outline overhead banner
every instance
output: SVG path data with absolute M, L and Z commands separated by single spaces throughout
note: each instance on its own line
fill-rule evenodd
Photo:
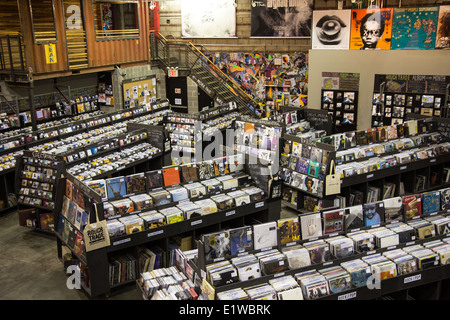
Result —
M 204 0 L 186 0 L 180 1 L 181 9 L 182 37 L 193 38 L 223 38 L 236 37 L 236 13 L 235 0 L 222 0 L 218 1 Z
M 311 37 L 311 27 L 313 8 L 313 0 L 252 0 L 251 17 L 251 37 Z

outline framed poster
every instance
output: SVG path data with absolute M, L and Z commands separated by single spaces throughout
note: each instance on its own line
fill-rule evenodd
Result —
M 313 10 L 312 31 L 312 49 L 349 49 L 351 14 L 351 10 Z
M 313 8 L 313 0 L 291 1 L 254 0 L 253 0 L 251 11 L 251 37 L 311 37 L 311 27 Z
M 445 6 L 439 6 L 439 13 L 437 29 L 436 35 L 435 48 L 440 49 L 450 48 L 450 5 Z
M 182 37 L 187 38 L 225 38 L 236 37 L 236 13 L 235 0 L 222 0 L 218 1 L 204 0 L 191 0 L 187 1 L 180 1 L 181 11 Z
M 404 49 L 413 49 L 422 50 L 435 49 L 436 32 L 438 20 L 439 6 L 434 7 L 423 7 L 401 8 L 394 8 L 393 15 L 392 37 L 391 50 Z
M 391 8 L 387 8 L 385 9 L 353 9 L 352 12 L 351 26 L 350 41 L 350 49 L 355 50 L 390 50 L 392 29 L 393 9 Z

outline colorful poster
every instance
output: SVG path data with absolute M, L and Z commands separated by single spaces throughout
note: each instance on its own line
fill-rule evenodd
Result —
M 417 49 L 419 50 L 434 49 L 435 45 L 436 33 L 438 17 L 439 7 L 435 6 L 436 7 L 424 7 L 402 8 L 394 8 L 393 15 L 392 40 L 391 50 L 404 49 Z
M 385 9 L 353 9 L 352 12 L 350 42 L 350 49 L 355 50 L 389 50 L 390 48 L 392 28 L 393 8 L 387 8 Z
M 349 49 L 351 14 L 351 10 L 313 10 L 312 35 L 312 49 Z
M 441 49 L 450 48 L 450 5 L 446 5 L 448 6 L 440 6 L 439 10 L 439 14 L 437 30 L 436 36 L 435 47 L 437 49 Z
M 262 0 L 252 0 L 251 17 L 251 37 L 311 37 L 311 27 L 313 8 L 313 0 L 298 0 L 284 1 Z
M 223 0 L 219 1 L 201 0 L 192 0 L 188 1 L 180 1 L 181 11 L 182 37 L 199 38 L 223 38 L 236 37 L 236 13 L 235 0 Z

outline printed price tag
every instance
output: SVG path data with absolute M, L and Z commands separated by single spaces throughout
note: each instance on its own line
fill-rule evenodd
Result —
M 227 217 L 235 214 L 237 212 L 234 210 L 230 211 L 229 211 L 225 213 L 225 217 L 226 215 Z
M 404 278 L 404 284 L 417 281 L 421 280 L 421 274 L 419 274 L 417 275 Z
M 202 220 L 199 220 L 191 222 L 191 226 L 193 226 L 197 225 L 202 224 Z
M 255 204 L 255 208 L 263 207 L 264 205 L 264 201 L 260 202 Z
M 147 237 L 150 237 L 162 234 L 164 233 L 164 230 L 161 230 L 153 232 L 147 234 Z
M 368 178 L 368 179 L 373 177 L 375 175 L 373 174 L 369 174 L 369 176 L 368 174 L 366 178 Z
M 351 299 L 356 298 L 357 294 L 356 290 L 355 292 L 353 292 L 346 294 L 338 296 L 338 300 L 347 300 Z
M 131 238 L 128 238 L 114 242 L 113 243 L 114 247 L 116 245 L 124 244 L 123 243 L 131 242 Z

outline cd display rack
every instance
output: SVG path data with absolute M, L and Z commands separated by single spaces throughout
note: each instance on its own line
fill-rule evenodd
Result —
M 349 214 L 353 207 L 338 209 L 328 209 L 308 214 L 300 214 L 297 218 L 279 219 L 275 224 L 276 230 L 267 223 L 250 226 L 224 229 L 202 236 L 198 243 L 198 256 L 187 262 L 193 271 L 188 273 L 190 281 L 197 279 L 209 282 L 208 289 L 215 294 L 239 288 L 250 288 L 287 276 L 293 276 L 314 270 L 322 270 L 341 266 L 346 262 L 393 254 L 403 249 L 408 250 L 422 246 L 429 248 L 450 243 L 450 223 L 448 195 L 450 188 L 432 192 L 438 201 L 434 209 L 426 212 L 427 205 L 418 217 L 408 218 L 408 205 L 386 204 L 385 211 L 394 206 L 400 214 L 400 220 L 384 220 L 376 225 L 364 224 L 355 229 L 348 227 L 354 223 Z M 399 268 L 398 274 L 383 277 L 379 284 L 369 283 L 368 285 L 357 283 L 358 277 L 355 273 L 355 280 L 351 286 L 339 287 L 318 298 L 326 300 L 375 299 L 392 294 L 404 294 L 404 291 L 416 287 L 431 285 L 435 288 L 434 296 L 440 293 L 440 282 L 450 278 L 450 266 L 447 262 L 449 253 L 423 258 L 417 268 L 403 269 Z M 250 259 L 245 258 L 251 255 L 263 256 L 266 252 L 277 252 L 286 255 L 280 260 L 275 259 L 274 264 L 253 261 L 258 265 L 257 269 L 251 267 Z M 237 253 L 231 253 L 232 249 L 220 251 L 229 252 L 220 256 L 211 256 L 209 247 L 220 248 L 215 244 L 216 240 L 224 247 L 242 249 Z M 341 222 L 339 231 L 334 230 L 327 232 L 329 216 L 334 222 L 337 216 L 329 213 L 342 213 L 339 217 Z M 288 257 L 289 251 L 300 249 L 309 251 L 302 263 L 293 257 Z M 265 242 L 266 246 L 256 249 L 257 232 L 268 238 L 275 237 L 275 242 Z M 315 236 L 309 234 L 310 217 L 318 216 L 314 223 L 317 227 Z M 238 259 L 246 260 L 245 269 L 234 270 L 231 264 L 235 264 L 235 268 L 239 267 Z M 360 235 L 365 235 L 372 239 L 370 247 L 366 247 L 367 242 L 358 240 Z M 351 254 L 347 253 L 344 248 L 344 240 L 350 241 Z M 290 223 L 297 224 L 297 228 L 283 228 L 288 219 Z M 431 193 L 424 193 L 419 195 L 424 203 Z M 325 249 L 318 251 L 313 247 L 320 243 Z M 340 249 L 336 250 L 332 241 L 338 241 Z M 282 242 L 287 232 L 289 240 Z M 235 232 L 238 237 L 235 241 L 233 239 Z M 361 215 L 365 209 L 361 205 Z M 211 275 L 218 270 L 216 276 Z M 432 230 L 429 234 L 426 230 Z
M 129 284 L 135 284 L 138 274 L 138 269 L 133 269 L 135 277 L 116 283 L 111 283 L 108 270 L 110 266 L 109 262 L 119 254 L 123 254 L 133 261 L 138 259 L 139 248 L 143 246 L 157 246 L 167 253 L 170 249 L 170 238 L 181 235 L 189 235 L 193 238 L 210 230 L 219 230 L 224 227 L 247 224 L 251 221 L 268 221 L 277 220 L 280 214 L 281 204 L 279 200 L 268 199 L 266 195 L 260 193 L 260 197 L 252 197 L 252 201 L 230 206 L 229 201 L 224 207 L 217 205 L 217 211 L 207 214 L 193 215 L 186 219 L 173 219 L 171 223 L 165 223 L 161 225 L 131 226 L 133 221 L 129 220 L 130 225 L 126 232 L 117 233 L 111 225 L 109 246 L 89 252 L 84 256 L 75 253 L 75 247 L 67 241 L 73 237 L 64 237 L 64 227 L 57 228 L 58 248 L 58 254 L 61 259 L 62 246 L 67 245 L 81 262 L 86 282 L 83 287 L 90 297 L 113 294 L 117 290 L 125 287 Z M 121 185 L 119 180 L 125 181 L 126 176 L 106 179 L 104 187 L 108 188 L 107 180 L 119 182 L 119 187 L 125 186 L 125 191 L 121 196 L 114 194 L 113 198 L 105 200 L 108 195 L 103 194 L 99 185 L 95 186 L 89 183 L 90 187 L 69 174 L 60 181 L 67 187 L 58 193 L 56 206 L 65 220 L 75 220 L 67 214 L 68 203 L 64 208 L 68 190 L 74 189 L 66 186 L 74 186 L 95 201 L 97 207 L 99 219 L 114 223 L 118 216 L 125 219 L 129 219 L 138 215 L 150 214 L 154 211 L 163 212 L 169 217 L 168 210 L 175 210 L 192 201 L 212 201 L 213 196 L 221 197 L 230 192 L 237 192 L 243 188 L 251 187 L 255 180 L 245 173 L 245 167 L 235 168 L 236 172 L 227 174 L 219 169 L 220 163 L 229 168 L 234 161 L 224 161 L 223 157 L 209 163 L 211 167 L 212 180 L 217 180 L 222 187 L 216 185 L 208 189 L 210 193 L 206 194 L 198 194 L 194 186 L 202 181 L 205 172 L 200 163 L 171 166 L 133 175 L 135 179 L 142 175 L 145 180 L 145 191 L 136 191 L 129 194 L 127 190 L 128 186 Z M 152 208 L 135 210 L 122 216 L 118 202 L 133 199 L 137 196 L 151 195 L 154 200 Z M 190 190 L 188 199 L 178 201 L 174 200 L 169 203 L 159 201 L 155 193 L 163 193 L 176 188 Z M 193 178 L 191 174 L 185 175 L 183 166 L 190 169 L 197 169 L 198 179 Z M 115 207 L 113 215 L 109 218 L 106 212 L 110 212 L 107 203 L 114 203 Z M 163 179 L 164 187 L 155 187 L 155 181 Z M 170 266 L 169 255 L 165 255 L 163 265 Z M 180 174 L 179 180 L 173 182 L 174 174 Z M 213 170 L 216 162 L 218 171 Z M 62 217 L 55 217 L 58 222 Z M 191 177 L 185 181 L 183 177 Z M 176 197 L 174 192 L 171 197 Z M 163 172 L 166 168 L 169 172 Z M 169 180 L 169 186 L 165 186 Z
M 53 214 L 55 207 L 56 192 L 59 187 L 59 180 L 65 169 L 65 163 L 62 157 L 48 154 L 24 150 L 22 156 L 17 158 L 17 167 L 15 181 L 19 220 L 19 225 L 31 227 L 43 231 L 52 232 L 54 229 L 54 218 Z

